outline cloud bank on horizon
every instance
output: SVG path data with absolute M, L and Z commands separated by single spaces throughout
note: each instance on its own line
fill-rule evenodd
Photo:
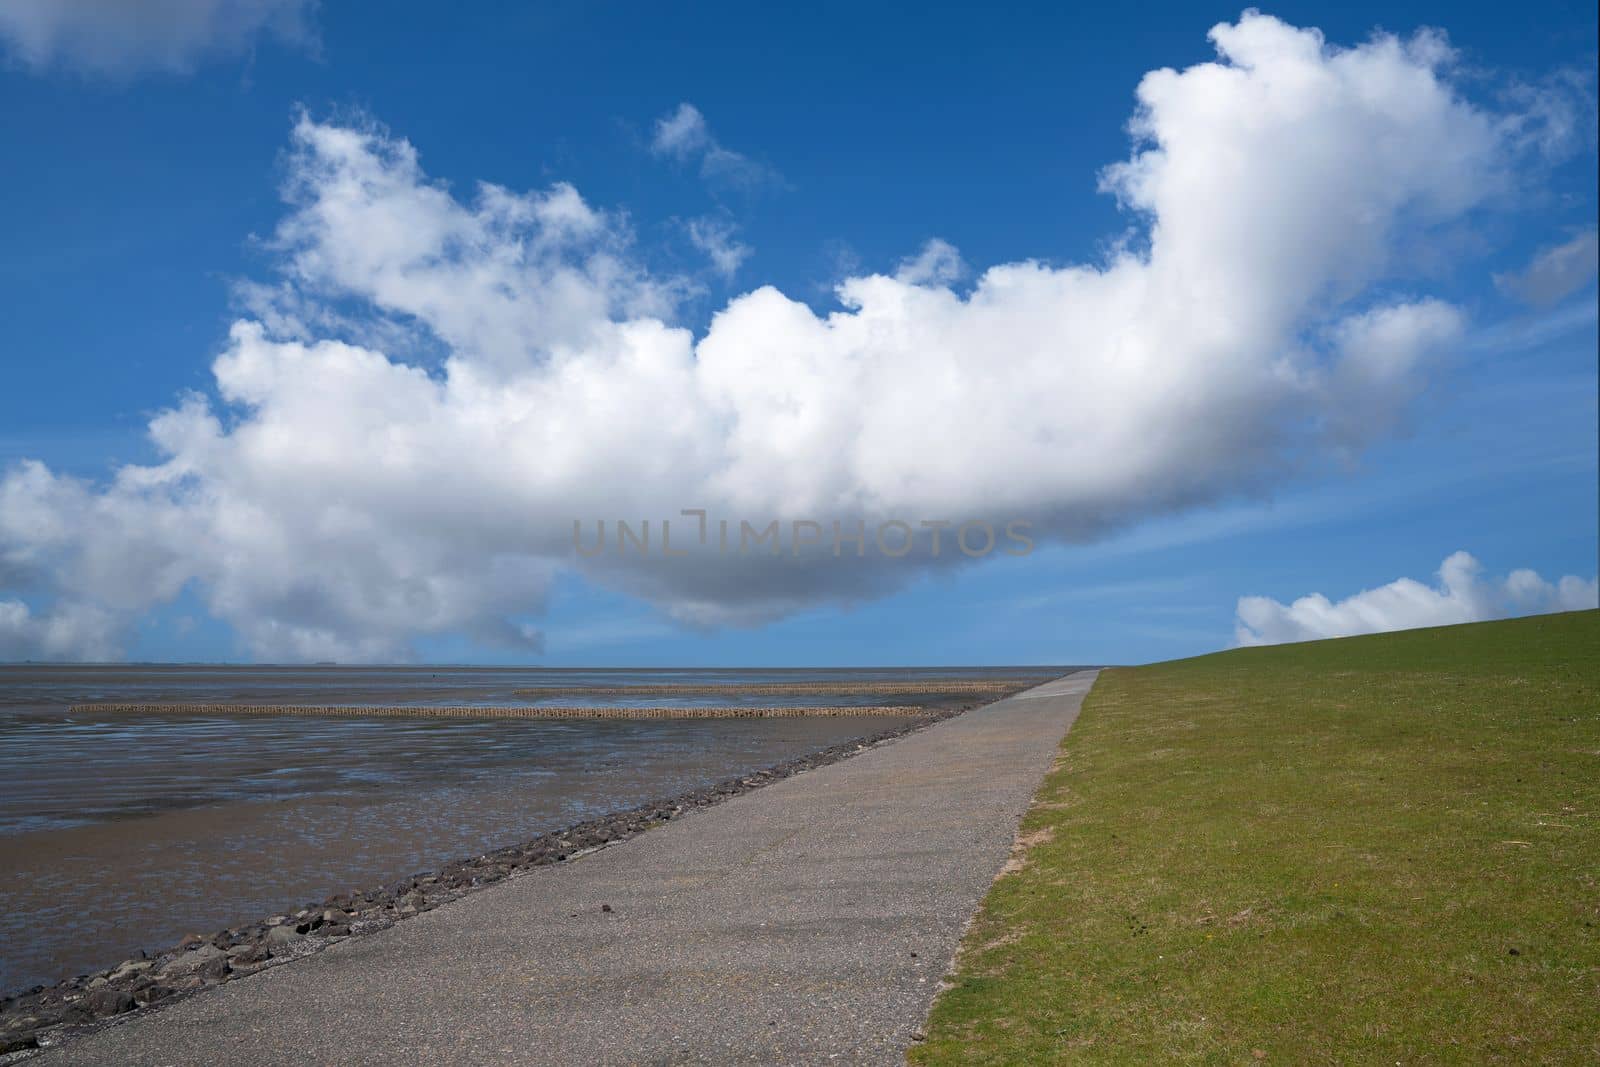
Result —
M 673 320 L 690 283 L 644 269 L 623 216 L 594 206 L 569 184 L 523 193 L 485 182 L 463 196 L 428 178 L 416 147 L 375 125 L 295 122 L 272 280 L 240 287 L 248 309 L 213 364 L 216 396 L 189 395 L 149 424 L 163 462 L 124 467 L 98 486 L 23 462 L 0 479 L 0 657 L 116 658 L 133 619 L 191 587 L 260 659 L 404 659 L 417 636 L 454 632 L 513 651 L 539 648 L 536 619 L 554 577 L 566 571 L 647 600 L 688 625 L 747 625 L 889 592 L 963 557 L 919 547 L 908 559 L 834 558 L 575 556 L 573 520 L 676 518 L 683 507 L 748 520 L 1025 519 L 1044 541 L 1088 541 L 1146 519 L 1268 490 L 1385 436 L 1467 324 L 1462 308 L 1407 286 L 1414 249 L 1505 200 L 1548 139 L 1534 112 L 1490 112 L 1461 95 L 1442 35 L 1376 36 L 1354 48 L 1331 48 L 1317 32 L 1249 12 L 1212 30 L 1216 61 L 1148 73 L 1138 85 L 1132 154 L 1099 178 L 1136 224 L 1103 262 L 1056 266 L 1037 259 L 988 267 L 963 291 L 960 254 L 942 241 L 910 254 L 897 272 L 847 278 L 826 314 L 767 285 L 730 299 L 699 337 Z M 701 114 L 687 105 L 656 126 L 654 150 L 717 175 L 727 169 Z
M 1600 608 L 1600 580 L 1566 576 L 1552 584 L 1530 569 L 1513 570 L 1503 581 L 1484 580 L 1480 562 L 1466 551 L 1457 551 L 1444 560 L 1437 573 L 1437 588 L 1406 577 L 1333 603 L 1321 594 L 1310 594 L 1287 604 L 1266 597 L 1246 596 L 1238 600 L 1236 639 L 1241 646 L 1264 645 L 1482 621 L 1526 615 Z

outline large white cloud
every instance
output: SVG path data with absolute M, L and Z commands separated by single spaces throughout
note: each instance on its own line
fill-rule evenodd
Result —
M 535 618 L 552 577 L 565 568 L 648 599 L 692 624 L 747 623 L 893 590 L 925 569 L 962 563 L 949 546 L 934 560 L 924 539 L 909 558 L 833 556 L 574 557 L 572 520 L 660 519 L 694 507 L 739 520 L 1029 519 L 1040 539 L 1089 539 L 1154 515 L 1263 490 L 1330 456 L 1358 448 L 1404 411 L 1433 354 L 1460 334 L 1461 311 L 1427 294 L 1401 295 L 1407 251 L 1503 191 L 1527 125 L 1471 106 L 1451 86 L 1449 51 L 1434 34 L 1330 49 L 1316 32 L 1250 13 L 1212 31 L 1218 61 L 1148 74 L 1139 86 L 1135 153 L 1101 178 L 1140 223 L 1140 234 L 1100 264 L 1007 263 L 986 269 L 963 291 L 960 254 L 938 241 L 888 275 L 853 276 L 838 287 L 839 307 L 822 313 L 768 285 L 730 300 L 700 337 L 672 322 L 685 283 L 640 268 L 622 215 L 597 209 L 567 184 L 524 194 L 486 183 L 464 197 L 428 179 L 412 146 L 380 129 L 297 122 L 274 280 L 248 288 L 251 309 L 214 363 L 216 397 L 190 397 L 151 425 L 166 462 L 122 469 L 108 485 L 90 486 L 28 463 L 0 483 L 0 579 L 41 605 L 33 620 L 84 606 L 127 620 L 189 585 L 264 658 L 402 657 L 416 635 L 458 631 L 517 650 L 536 647 Z M 705 152 L 709 137 L 693 116 L 657 130 L 666 149 Z
M 117 632 L 117 621 L 107 610 L 83 603 L 67 603 L 41 617 L 34 614 L 28 605 L 18 600 L 0 599 L 0 662 L 28 660 L 114 660 L 122 654 Z
M 59 65 L 98 75 L 125 76 L 149 70 L 184 74 L 209 56 L 239 53 L 264 34 L 304 46 L 315 44 L 308 16 L 316 0 L 9 0 L 0 4 L 0 36 L 11 55 L 36 71 Z
M 1457 551 L 1440 564 L 1436 588 L 1406 577 L 1333 603 L 1321 594 L 1310 594 L 1287 604 L 1266 597 L 1248 596 L 1238 600 L 1236 637 L 1240 645 L 1265 645 L 1489 620 L 1522 615 L 1590 609 L 1600 606 L 1600 581 L 1567 575 L 1552 585 L 1530 569 L 1515 570 L 1502 581 L 1484 580 L 1480 563 L 1467 552 Z

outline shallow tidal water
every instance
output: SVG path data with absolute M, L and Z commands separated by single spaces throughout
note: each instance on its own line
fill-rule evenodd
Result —
M 70 704 L 94 701 L 429 704 L 528 704 L 514 688 L 653 684 L 971 677 L 1054 677 L 1060 670 L 882 671 L 576 671 L 487 668 L 81 668 L 0 666 L 0 876 L 8 899 L 0 914 L 0 994 L 108 966 L 132 954 L 358 887 L 375 886 L 591 817 L 680 792 L 886 728 L 904 720 L 880 717 L 677 720 L 597 720 L 147 716 L 69 712 Z M 882 703 L 874 694 L 854 700 L 835 695 L 754 698 L 758 703 Z M 634 704 L 627 698 L 566 699 L 567 703 Z M 726 703 L 724 697 L 673 703 Z

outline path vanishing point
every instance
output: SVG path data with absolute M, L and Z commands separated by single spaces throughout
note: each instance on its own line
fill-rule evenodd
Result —
M 1095 676 L 1078 672 L 834 763 L 788 778 L 567 863 L 538 868 L 377 933 L 339 943 L 313 956 L 208 990 L 163 1010 L 140 1015 L 43 1055 L 41 1064 L 461 1064 L 899 1063 L 920 1030 L 965 926 L 1008 856 L 1016 828 Z

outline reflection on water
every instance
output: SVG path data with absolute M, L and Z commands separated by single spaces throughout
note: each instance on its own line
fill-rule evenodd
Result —
M 0 665 L 0 708 L 53 707 L 92 702 L 260 703 L 420 705 L 523 704 L 540 701 L 517 693 L 519 689 L 685 684 L 707 685 L 812 682 L 918 681 L 928 679 L 1053 678 L 1070 669 L 1058 667 L 982 668 L 750 669 L 572 669 L 503 667 L 362 667 L 94 666 Z M 871 693 L 855 699 L 837 693 L 822 698 L 801 694 L 762 698 L 762 704 L 874 703 Z M 685 704 L 727 703 L 716 696 L 698 695 L 672 701 Z M 636 704 L 640 701 L 608 696 L 592 700 L 597 704 Z
M 847 719 L 832 729 L 822 720 L 494 720 L 215 716 L 0 715 L 0 835 L 148 816 L 206 805 L 319 796 L 359 798 L 380 790 L 419 794 L 440 787 L 530 789 L 542 778 L 633 771 L 654 774 L 694 764 L 698 752 L 721 749 L 733 760 L 765 757 L 773 744 L 787 748 L 788 742 L 828 744 L 834 736 L 852 736 L 889 720 Z
M 706 784 L 898 723 L 869 717 L 687 720 L 382 719 L 69 714 L 68 704 L 96 701 L 318 703 L 524 703 L 511 690 L 539 686 L 919 678 L 932 671 L 560 671 L 489 668 L 78 668 L 0 667 L 0 870 L 5 872 L 7 907 L 0 910 L 0 993 L 109 965 L 135 952 L 360 886 L 376 885 L 601 813 Z M 941 677 L 1023 677 L 1022 670 L 935 672 Z M 1032 677 L 1058 676 L 1060 669 L 1034 670 Z M 850 702 L 831 693 L 825 703 Z

